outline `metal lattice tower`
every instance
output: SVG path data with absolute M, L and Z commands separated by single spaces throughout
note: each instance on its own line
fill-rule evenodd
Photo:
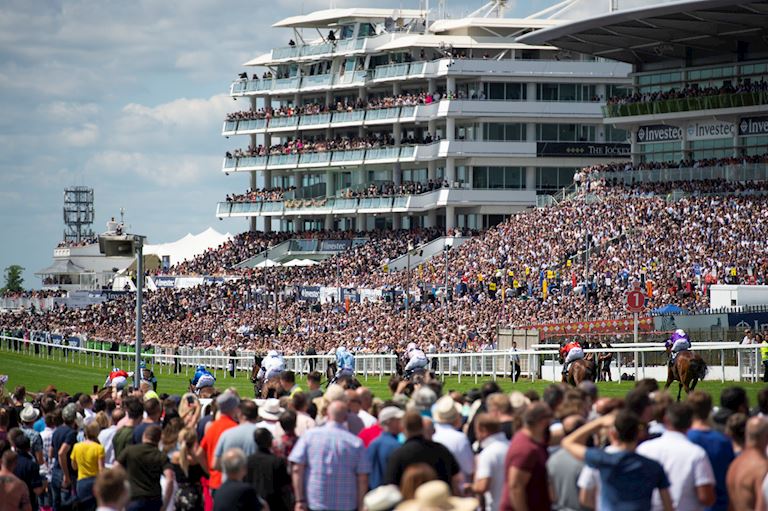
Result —
M 94 221 L 95 212 L 94 207 L 94 189 L 82 186 L 75 186 L 64 189 L 64 199 L 63 216 L 65 227 L 63 238 L 64 242 L 79 243 L 90 238 L 94 238 L 94 232 L 91 227 Z

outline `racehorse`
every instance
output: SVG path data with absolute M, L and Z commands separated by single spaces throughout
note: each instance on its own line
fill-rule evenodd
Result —
M 273 377 L 265 382 L 264 378 L 259 378 L 258 374 L 261 368 L 262 357 L 257 357 L 252 368 L 250 379 L 254 387 L 254 396 L 264 399 L 278 397 L 281 389 L 280 377 Z
M 569 367 L 567 374 L 563 374 L 563 383 L 567 383 L 573 386 L 577 386 L 584 381 L 594 381 L 596 374 L 596 366 L 594 360 L 580 359 L 572 362 Z
M 668 366 L 668 377 L 664 389 L 668 389 L 672 382 L 678 381 L 679 385 L 678 390 L 677 400 L 680 401 L 682 388 L 689 394 L 694 390 L 698 382 L 704 379 L 707 373 L 708 368 L 701 356 L 686 350 L 679 352 L 675 359 L 674 363 Z
M 337 369 L 337 365 L 335 361 L 329 361 L 326 370 L 326 388 L 333 384 L 339 384 L 348 389 L 354 389 L 358 388 L 362 385 L 356 377 L 347 375 L 338 378 L 336 377 Z
M 195 385 L 189 384 L 189 392 L 197 395 L 199 399 L 208 399 L 212 397 L 219 392 L 215 387 L 204 387 L 198 390 L 196 389 Z

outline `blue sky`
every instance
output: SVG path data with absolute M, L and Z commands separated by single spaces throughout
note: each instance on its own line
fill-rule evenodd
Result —
M 126 220 L 132 231 L 147 234 L 151 243 L 170 241 L 212 226 L 222 232 L 239 232 L 248 227 L 243 220 L 217 221 L 214 204 L 228 193 L 247 189 L 246 176 L 224 176 L 220 171 L 223 151 L 237 146 L 219 135 L 224 114 L 242 105 L 225 96 L 231 79 L 243 69 L 240 64 L 275 46 L 282 46 L 291 35 L 286 29 L 271 29 L 271 24 L 284 17 L 329 7 L 329 0 L 229 0 L 223 3 L 210 0 L 45 0 L 0 0 L 0 225 L 0 270 L 13 263 L 25 266 L 25 286 L 38 288 L 41 282 L 32 274 L 50 263 L 53 248 L 62 237 L 63 188 L 72 185 L 86 185 L 95 188 L 96 231 L 100 233 L 109 217 L 119 215 L 119 208 L 126 208 Z M 335 1 L 337 6 L 418 8 L 418 0 Z M 550 0 L 510 1 L 511 15 L 525 15 L 554 3 Z M 483 4 L 477 0 L 448 0 L 448 9 L 457 13 Z

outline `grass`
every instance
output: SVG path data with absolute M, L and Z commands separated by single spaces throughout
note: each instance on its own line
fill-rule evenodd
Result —
M 0 351 L 0 374 L 8 375 L 9 379 L 6 388 L 11 389 L 18 385 L 24 385 L 30 391 L 38 391 L 52 384 L 59 390 L 73 393 L 90 391 L 93 385 L 102 385 L 110 368 L 107 359 L 98 359 L 85 358 L 63 361 L 57 356 L 51 359 L 38 355 L 8 351 Z M 180 394 L 186 391 L 192 371 L 176 375 L 168 373 L 168 366 L 154 370 L 159 382 L 158 391 L 173 394 Z M 757 403 L 757 392 L 764 387 L 764 383 L 705 381 L 700 383 L 698 388 L 708 392 L 716 398 L 724 388 L 735 385 L 746 388 L 751 404 Z M 236 387 L 243 396 L 253 396 L 253 387 L 245 372 L 239 372 L 234 379 L 220 371 L 216 374 L 218 387 Z M 526 379 L 513 384 L 509 378 L 496 380 L 506 393 L 515 390 L 525 391 L 533 389 L 541 393 L 551 382 L 540 380 L 532 383 Z M 598 386 L 600 395 L 621 397 L 634 387 L 632 382 L 599 382 Z M 445 390 L 467 391 L 480 386 L 486 379 L 464 378 L 459 382 L 457 377 L 449 377 L 444 380 Z M 383 397 L 389 396 L 386 377 L 374 377 L 360 380 L 378 396 Z M 306 388 L 303 376 L 298 383 Z M 130 361 L 121 365 L 125 368 L 130 367 Z M 670 388 L 676 392 L 677 384 Z

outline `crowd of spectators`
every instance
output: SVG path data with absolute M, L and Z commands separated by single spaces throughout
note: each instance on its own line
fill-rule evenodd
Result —
M 57 248 L 70 248 L 83 247 L 97 243 L 98 241 L 96 237 L 87 237 L 77 241 L 65 240 L 61 241 L 57 244 Z
M 730 81 L 726 81 L 720 86 L 703 87 L 695 83 L 689 84 L 682 88 L 674 88 L 663 91 L 645 92 L 643 93 L 639 92 L 629 95 L 620 97 L 616 96 L 608 99 L 607 103 L 611 105 L 616 105 L 662 101 L 673 99 L 683 99 L 687 98 L 758 92 L 763 92 L 768 91 L 768 82 L 763 79 L 759 80 L 745 80 L 739 79 L 735 85 Z
M 270 146 L 250 146 L 245 150 L 237 149 L 232 152 L 226 152 L 225 156 L 229 159 L 247 157 L 274 155 L 284 155 L 346 150 L 367 149 L 394 145 L 395 141 L 389 134 L 347 138 L 337 137 L 333 139 L 305 140 L 299 138 L 290 140 L 283 143 Z M 414 140 L 404 139 L 403 143 L 427 143 Z
M 346 509 L 373 511 L 460 510 L 468 511 L 612 509 L 633 510 L 764 509 L 768 494 L 768 389 L 760 390 L 754 410 L 743 387 L 723 388 L 716 406 L 711 395 L 697 389 L 683 402 L 676 402 L 651 379 L 640 380 L 623 398 L 602 396 L 591 381 L 576 387 L 553 384 L 543 390 L 505 393 L 494 380 L 466 392 L 448 390 L 431 375 L 410 383 L 394 376 L 382 396 L 348 378 L 321 390 L 319 373 L 312 373 L 304 389 L 291 371 L 281 373 L 278 397 L 261 400 L 242 397 L 235 388 L 215 390 L 210 401 L 191 393 L 169 394 L 145 381 L 138 389 L 110 387 L 97 394 L 60 392 L 54 384 L 34 394 L 22 386 L 0 396 L 0 481 L 5 509 L 81 509 L 200 511 Z
M 341 193 L 341 198 L 358 198 L 387 196 L 408 195 L 421 194 L 449 187 L 448 181 L 430 180 L 425 183 L 408 181 L 397 185 L 393 182 L 388 182 L 379 184 L 373 183 L 365 188 L 357 190 L 350 188 Z
M 280 187 L 278 188 L 269 188 L 253 190 L 249 190 L 242 194 L 228 194 L 226 197 L 226 202 L 250 202 L 273 201 L 282 201 L 286 193 L 295 190 L 295 187 L 284 188 Z

